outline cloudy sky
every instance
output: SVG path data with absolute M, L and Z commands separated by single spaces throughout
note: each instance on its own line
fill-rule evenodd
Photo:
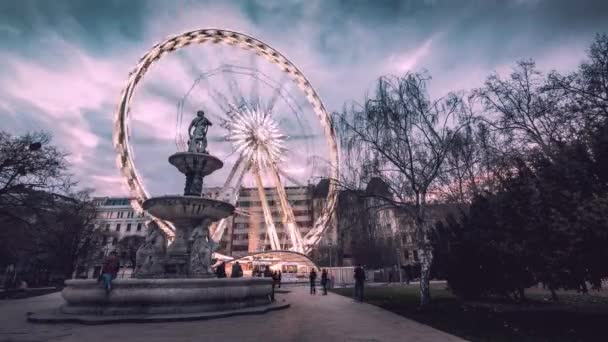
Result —
M 345 101 L 361 100 L 379 75 L 427 70 L 433 78 L 429 89 L 433 97 L 441 96 L 451 90 L 465 90 L 480 86 L 490 72 L 507 73 L 517 59 L 534 58 L 541 70 L 572 70 L 582 60 L 595 32 L 608 32 L 608 1 L 574 0 L 401 0 L 389 1 L 329 0 L 173 1 L 2 0 L 0 7 L 0 129 L 16 134 L 42 129 L 53 134 L 55 143 L 69 152 L 74 172 L 83 186 L 95 188 L 98 195 L 124 195 L 128 193 L 117 170 L 111 141 L 114 112 L 129 71 L 147 50 L 165 37 L 200 28 L 220 28 L 238 31 L 254 36 L 279 50 L 302 70 L 317 90 L 329 110 L 340 110 Z M 167 157 L 176 150 L 175 137 L 179 132 L 177 104 L 199 78 L 224 65 L 243 67 L 256 71 L 257 78 L 240 74 L 205 76 L 197 84 L 195 92 L 187 98 L 182 113 L 185 124 L 191 119 L 195 108 L 204 108 L 216 117 L 221 116 L 217 94 L 232 95 L 235 83 L 245 99 L 257 94 L 261 102 L 269 103 L 275 88 L 283 86 L 285 93 L 277 102 L 277 124 L 293 139 L 286 143 L 292 152 L 285 167 L 302 179 L 313 175 L 311 160 L 325 155 L 317 126 L 303 96 L 277 71 L 252 55 L 227 47 L 202 45 L 167 56 L 151 69 L 136 93 L 132 105 L 132 134 L 137 166 L 152 194 L 181 192 L 182 178 L 167 164 Z M 211 141 L 210 149 L 231 164 L 231 146 L 224 142 Z M 210 185 L 220 184 L 226 172 L 210 180 Z M 268 76 L 268 85 L 258 80 L 261 70 Z M 222 135 L 216 124 L 214 134 Z

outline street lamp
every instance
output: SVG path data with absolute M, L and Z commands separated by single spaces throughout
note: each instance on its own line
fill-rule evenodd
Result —
M 328 243 L 329 251 L 328 249 L 329 255 L 329 267 L 332 267 L 332 246 L 333 244 L 330 240 Z

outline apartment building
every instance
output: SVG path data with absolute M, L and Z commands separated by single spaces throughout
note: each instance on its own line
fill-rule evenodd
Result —
M 271 250 L 270 242 L 267 232 L 261 202 L 257 188 L 244 188 L 240 190 L 237 205 L 237 213 L 233 216 L 230 229 L 227 229 L 224 235 L 230 241 L 224 244 L 227 248 L 225 252 L 235 257 L 241 257 L 253 252 Z M 295 186 L 284 188 L 293 211 L 297 226 L 303 236 L 311 230 L 313 222 L 312 203 L 312 188 L 308 186 Z M 291 245 L 288 235 L 283 225 L 280 208 L 280 201 L 276 188 L 264 188 L 269 205 L 282 249 L 289 249 Z

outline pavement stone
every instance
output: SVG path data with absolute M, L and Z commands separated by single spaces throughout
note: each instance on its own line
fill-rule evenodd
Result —
M 26 321 L 27 312 L 56 308 L 63 302 L 59 293 L 25 299 L 0 301 L 0 342 L 53 341 L 82 341 L 91 342 L 124 341 L 145 342 L 168 341 L 174 342 L 191 341 L 318 341 L 322 340 L 334 342 L 343 341 L 464 341 L 459 338 L 405 318 L 369 304 L 353 302 L 351 299 L 330 293 L 326 296 L 318 295 L 309 295 L 307 289 L 302 287 L 285 288 L 291 292 L 277 294 L 277 301 L 289 302 L 290 308 L 258 315 L 239 316 L 200 321 L 160 323 L 125 323 L 108 325 L 52 324 L 33 324 Z

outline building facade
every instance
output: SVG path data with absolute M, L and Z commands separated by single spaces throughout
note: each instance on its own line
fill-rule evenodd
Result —
M 234 257 L 241 257 L 250 253 L 270 250 L 270 242 L 267 232 L 261 203 L 257 188 L 242 188 L 239 192 L 235 215 L 230 219 L 230 223 L 227 227 L 221 245 L 225 248 L 224 252 Z M 313 222 L 312 203 L 312 188 L 307 186 L 285 187 L 285 193 L 293 211 L 297 226 L 303 236 L 311 230 Z M 291 243 L 282 222 L 279 196 L 275 188 L 264 188 L 279 239 L 283 250 L 291 249 Z
M 148 229 L 146 223 L 149 220 L 144 213 L 137 213 L 131 205 L 132 198 L 124 197 L 97 197 L 93 199 L 96 212 L 96 217 L 92 223 L 94 227 L 99 233 L 99 240 L 93 245 L 98 247 L 97 256 L 76 271 L 76 276 L 80 278 L 97 278 L 100 272 L 104 259 L 113 251 L 118 251 L 121 259 L 121 270 L 118 277 L 129 277 L 134 265 L 133 258 L 137 244 L 130 245 L 132 250 L 126 250 L 127 247 L 120 249 L 120 242 L 125 240 L 126 238 L 144 240 Z

